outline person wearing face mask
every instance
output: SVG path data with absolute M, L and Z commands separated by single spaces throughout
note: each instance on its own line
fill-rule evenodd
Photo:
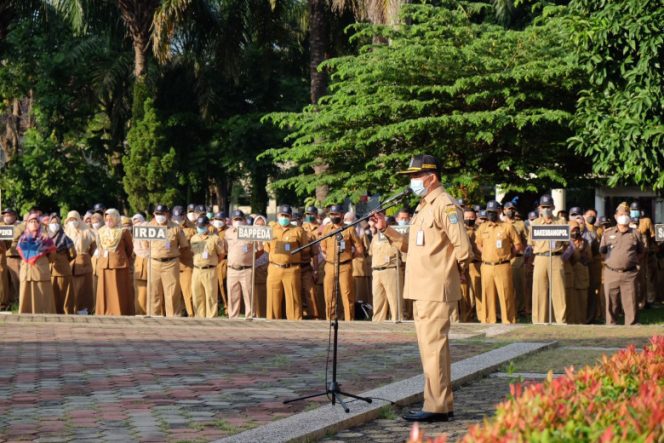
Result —
M 188 317 L 193 317 L 195 313 L 192 300 L 192 289 L 193 261 L 193 254 L 191 249 L 185 249 L 181 251 L 179 262 L 179 279 L 185 310 Z M 182 230 L 188 243 L 196 232 L 195 224 L 191 223 L 186 215 L 182 206 L 174 206 L 172 210 L 172 220 L 183 228 Z
M 21 260 L 20 256 L 16 248 L 17 240 L 23 232 L 25 228 L 24 224 L 18 221 L 16 211 L 11 208 L 6 208 L 2 210 L 2 218 L 1 225 L 14 227 L 14 240 L 0 241 L 0 250 L 3 250 L 6 258 L 6 265 L 0 263 L 0 278 L 2 281 L 0 284 L 0 310 L 9 308 L 13 302 L 18 301 L 20 281 L 19 276 Z
M 98 232 L 104 225 L 103 218 L 103 214 L 96 212 L 91 211 L 90 222 L 92 231 L 96 237 Z M 98 274 L 97 271 L 97 263 L 99 256 L 99 251 L 96 249 L 91 259 L 93 270 L 93 293 L 96 297 L 97 291 Z
M 410 211 L 406 208 L 401 208 L 397 214 L 395 218 L 398 226 L 406 226 L 410 224 L 410 217 L 411 219 Z
M 600 245 L 600 251 L 605 263 L 603 283 L 606 307 L 606 324 L 616 325 L 621 306 L 625 316 L 625 325 L 633 325 L 638 323 L 638 310 L 636 289 L 638 270 L 638 264 L 646 252 L 639 231 L 629 227 L 631 221 L 629 213 L 629 205 L 623 201 L 617 208 L 614 217 L 618 226 L 607 228 L 602 237 Z
M 343 305 L 345 321 L 350 321 L 354 319 L 355 303 L 355 288 L 353 280 L 353 258 L 364 256 L 364 246 L 357 234 L 355 228 L 343 230 L 339 258 L 339 272 L 338 279 L 340 299 Z M 337 311 L 336 300 L 334 291 L 335 285 L 335 266 L 337 254 L 337 241 L 334 237 L 330 237 L 321 242 L 321 251 L 325 258 L 325 270 L 324 291 L 326 306 L 326 320 L 334 319 Z M 342 218 L 344 211 L 342 205 L 333 205 L 328 209 L 331 223 L 322 230 L 324 235 L 345 225 Z
M 301 251 L 301 288 L 303 299 L 303 318 L 320 319 L 324 306 L 323 299 L 319 300 L 317 288 L 319 260 L 318 259 L 320 248 L 318 244 Z M 307 237 L 307 244 L 318 238 L 318 231 L 319 225 L 317 219 L 318 209 L 314 206 L 310 206 L 305 209 L 304 221 L 302 227 Z
M 630 217 L 637 226 L 638 231 L 642 236 L 643 241 L 647 251 L 640 266 L 637 292 L 639 303 L 639 308 L 642 309 L 657 301 L 657 262 L 656 255 L 657 249 L 655 239 L 655 230 L 651 219 L 643 215 L 643 212 L 638 201 L 633 201 L 630 206 Z
M 570 208 L 570 220 L 568 223 L 570 227 L 570 236 L 571 240 L 562 255 L 565 269 L 566 292 L 567 298 L 566 302 L 567 308 L 567 322 L 570 324 L 586 324 L 588 315 L 588 290 L 590 282 L 589 275 L 589 266 L 592 260 L 592 253 L 590 243 L 583 237 L 583 225 L 579 222 L 582 218 L 580 215 L 580 208 Z M 578 222 L 575 217 L 579 217 Z
M 524 315 L 530 314 L 532 306 L 532 300 L 527 298 L 525 287 L 526 283 L 525 278 L 524 256 L 522 252 L 518 252 L 511 260 L 512 273 L 513 279 L 513 284 L 517 306 L 517 313 Z M 507 201 L 503 208 L 503 221 L 512 225 L 519 236 L 524 247 L 527 243 L 528 235 L 524 221 L 517 220 L 517 210 L 516 205 L 511 201 Z
M 136 297 L 135 298 L 135 311 L 137 315 L 146 315 L 148 312 L 148 298 L 147 287 L 149 260 L 149 243 L 141 240 L 133 239 L 134 257 L 134 285 Z M 142 213 L 137 213 L 132 216 L 132 222 L 134 226 L 142 226 L 146 224 L 145 217 Z
M 583 221 L 585 226 L 584 237 L 589 243 L 591 247 L 592 256 L 592 260 L 589 266 L 589 285 L 588 316 L 587 323 L 592 323 L 595 321 L 599 321 L 603 323 L 605 308 L 601 282 L 602 278 L 602 259 L 599 250 L 599 244 L 601 240 L 601 230 L 597 218 L 597 213 L 595 209 L 589 208 L 583 214 Z
M 488 219 L 477 232 L 476 241 L 478 249 L 481 253 L 482 304 L 484 312 L 484 322 L 489 323 L 497 323 L 497 313 L 496 298 L 500 304 L 502 324 L 516 323 L 516 303 L 512 272 L 511 261 L 514 256 L 523 251 L 524 245 L 513 224 L 499 221 L 499 215 L 502 211 L 500 205 L 496 200 L 487 202 L 486 212 Z
M 403 416 L 405 420 L 427 422 L 448 421 L 454 414 L 451 378 L 451 365 L 448 336 L 451 315 L 455 312 L 458 302 L 461 298 L 461 277 L 473 257 L 472 248 L 463 223 L 463 214 L 456 202 L 440 183 L 440 162 L 432 155 L 419 155 L 411 158 L 409 168 L 401 173 L 410 176 L 410 188 L 420 201 L 415 211 L 408 234 L 402 234 L 387 225 L 384 217 L 379 214 L 373 216 L 377 228 L 402 252 L 407 253 L 404 288 L 404 298 L 414 300 L 413 313 L 424 374 L 424 404 L 422 410 L 411 410 Z
M 481 275 L 480 271 L 481 259 L 481 253 L 477 248 L 476 237 L 476 233 L 478 229 L 475 224 L 477 217 L 475 210 L 470 206 L 466 206 L 464 213 L 464 221 L 466 233 L 468 237 L 472 247 L 474 257 L 465 272 L 465 281 L 461 281 L 461 293 L 462 297 L 459 303 L 459 320 L 462 322 L 473 322 L 476 314 L 478 321 L 485 322 L 485 318 L 482 303 Z
M 302 228 L 291 226 L 292 208 L 288 205 L 279 205 L 277 212 L 277 223 L 272 226 L 273 239 L 264 243 L 264 250 L 269 254 L 269 262 L 267 280 L 267 319 L 282 319 L 282 305 L 285 293 L 286 315 L 287 320 L 302 320 L 301 275 L 301 253 L 291 254 L 293 250 L 306 244 L 308 237 Z
M 364 230 L 359 224 L 353 228 L 365 252 L 352 258 L 352 272 L 354 291 L 354 303 L 365 303 L 372 304 L 371 285 L 371 262 L 367 255 L 370 243 L 370 239 L 365 235 Z M 344 225 L 349 225 L 358 219 L 353 211 L 349 211 L 344 214 Z
M 404 281 L 398 276 L 398 270 L 397 261 L 401 259 L 398 248 L 392 245 L 384 234 L 378 232 L 373 237 L 369 249 L 369 256 L 371 257 L 372 269 L 372 285 L 373 301 L 372 299 L 373 312 L 372 321 L 377 322 L 388 320 L 388 317 L 393 321 L 401 320 L 398 317 L 399 313 L 403 313 L 403 307 L 399 305 L 400 301 L 398 295 L 399 290 L 398 285 Z M 399 263 L 400 267 L 403 268 L 403 264 Z
M 534 257 L 532 245 L 527 245 L 524 251 L 525 296 L 527 309 L 526 314 L 531 316 L 532 310 L 532 297 L 534 265 Z M 537 212 L 532 211 L 527 214 L 527 219 L 525 222 L 527 237 L 529 239 L 532 221 L 538 218 Z
M 195 221 L 196 232 L 191 239 L 191 248 L 193 256 L 192 295 L 196 318 L 215 318 L 218 313 L 218 299 L 217 294 L 218 282 L 217 266 L 221 258 L 225 257 L 226 251 L 223 240 L 209 230 L 209 219 L 203 214 Z
M 39 213 L 31 212 L 28 216 L 26 222 L 26 228 L 19 238 L 16 247 L 22 259 L 20 275 L 19 313 L 30 314 L 36 314 L 41 313 L 52 314 L 56 313 L 55 299 L 50 274 L 49 263 L 56 252 L 56 247 L 48 234 L 42 231 Z
M 82 218 L 84 223 L 88 226 L 89 229 L 93 229 L 92 224 L 92 213 L 91 211 L 87 211 Z
M 240 210 L 236 210 L 231 213 L 232 227 L 225 231 L 224 243 L 227 251 L 227 270 L 228 317 L 232 319 L 240 318 L 241 306 L 244 305 L 245 319 L 250 320 L 256 316 L 255 310 L 256 302 L 255 296 L 252 304 L 251 300 L 252 284 L 252 265 L 253 257 L 259 257 L 263 252 L 262 246 L 257 242 L 238 239 L 238 228 L 246 223 L 245 214 Z
M 255 264 L 254 288 L 255 292 L 254 297 L 254 306 L 256 310 L 255 315 L 260 318 L 265 318 L 266 314 L 267 296 L 267 277 L 269 258 L 269 254 L 264 253 L 257 258 Z M 267 226 L 267 219 L 262 215 L 254 215 L 254 226 Z
M 179 263 L 179 258 L 183 251 L 189 250 L 189 243 L 181 227 L 169 220 L 170 212 L 166 205 L 157 204 L 154 211 L 154 218 L 148 225 L 163 227 L 167 229 L 165 240 L 158 240 L 152 241 L 151 250 L 150 286 L 151 308 L 151 315 L 173 317 L 181 317 L 184 304 L 180 287 L 179 276 L 180 272 Z
M 76 211 L 70 211 L 66 216 L 64 229 L 66 236 L 70 238 L 73 243 L 73 247 L 75 251 L 75 255 L 70 262 L 72 278 L 71 288 L 72 292 L 73 304 L 72 313 L 93 314 L 95 306 L 95 295 L 93 292 L 93 284 L 92 279 L 93 271 L 91 257 L 94 252 L 96 247 L 95 236 L 85 223 L 82 222 L 80 214 Z
M 75 300 L 72 285 L 72 270 L 70 262 L 76 257 L 76 251 L 72 239 L 65 233 L 58 214 L 53 212 L 50 216 L 47 231 L 49 236 L 53 241 L 56 247 L 56 251 L 50 264 L 51 280 L 53 287 L 57 314 L 76 314 Z
M 226 289 L 227 269 L 227 260 L 225 256 L 219 262 L 217 266 L 218 282 L 218 287 L 225 313 L 228 313 L 228 301 Z M 223 211 L 219 211 L 214 214 L 213 218 L 210 218 L 211 222 L 209 228 L 211 232 L 219 236 L 219 238 L 223 241 L 228 226 L 226 223 L 226 213 Z
M 549 321 L 549 279 L 552 279 L 552 301 L 554 318 L 556 322 L 562 324 L 567 322 L 565 271 L 561 255 L 567 246 L 567 242 L 559 241 L 554 241 L 551 249 L 551 242 L 547 240 L 532 240 L 532 229 L 529 234 L 528 244 L 533 247 L 534 261 L 532 299 L 532 323 L 545 323 Z M 539 201 L 539 217 L 531 222 L 531 226 L 537 225 L 566 224 L 565 220 L 553 217 L 554 204 L 552 196 L 544 194 Z M 552 256 L 552 272 L 549 276 L 550 256 Z

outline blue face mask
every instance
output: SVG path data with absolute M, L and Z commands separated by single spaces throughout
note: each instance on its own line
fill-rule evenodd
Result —
M 410 188 L 415 195 L 421 197 L 425 196 L 427 192 L 427 191 L 424 185 L 424 180 L 422 179 L 416 179 L 414 178 L 410 180 Z
M 286 217 L 279 217 L 278 220 L 279 225 L 280 225 L 283 227 L 285 227 L 289 225 L 290 223 L 290 219 Z
M 215 215 L 211 212 L 207 212 L 209 213 L 206 213 L 206 216 L 209 218 L 207 219 L 212 219 L 214 216 Z
M 630 210 L 630 217 L 633 218 L 639 218 L 640 216 L 640 211 L 638 210 Z
M 398 220 L 397 222 L 399 226 L 406 226 L 408 225 L 408 221 L 406 220 L 400 219 L 402 220 Z
M 203 234 L 209 231 L 208 230 L 206 227 L 197 227 L 197 230 L 198 234 Z

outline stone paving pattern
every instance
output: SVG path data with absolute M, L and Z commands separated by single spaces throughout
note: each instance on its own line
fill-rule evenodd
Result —
M 465 434 L 470 425 L 480 422 L 485 418 L 491 417 L 495 411 L 495 406 L 509 396 L 509 385 L 518 380 L 513 377 L 499 376 L 489 376 L 455 390 L 455 417 L 450 422 L 442 423 L 420 423 L 420 428 L 428 438 L 446 434 L 448 442 L 455 442 Z M 368 442 L 383 443 L 393 443 L 407 441 L 413 424 L 406 421 L 400 417 L 409 410 L 423 407 L 421 403 L 402 408 L 395 407 L 381 418 L 364 425 L 344 431 L 321 441 L 329 443 L 364 443 Z M 521 383 L 536 383 L 542 380 L 518 378 Z
M 283 405 L 283 400 L 324 390 L 324 378 L 329 328 L 326 322 L 254 322 L 219 320 L 115 318 L 48 316 L 1 316 L 0 324 L 0 442 L 27 441 L 51 442 L 72 441 L 136 441 L 201 442 L 210 441 L 320 405 L 325 398 Z M 421 372 L 413 324 L 355 322 L 341 325 L 339 380 L 347 391 L 357 393 L 418 374 Z M 453 341 L 451 353 L 454 362 L 491 349 L 491 343 Z M 469 335 L 480 333 L 481 328 L 458 325 L 453 331 Z

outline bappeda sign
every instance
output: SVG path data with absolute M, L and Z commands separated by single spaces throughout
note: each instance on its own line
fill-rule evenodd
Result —
M 237 228 L 238 230 L 238 240 L 263 241 L 268 241 L 272 239 L 272 229 L 268 226 L 246 225 L 241 225 Z

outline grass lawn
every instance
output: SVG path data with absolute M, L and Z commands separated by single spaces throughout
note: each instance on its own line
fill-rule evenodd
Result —
M 577 370 L 585 366 L 593 366 L 599 362 L 604 354 L 610 356 L 613 351 L 580 350 L 576 350 L 560 348 L 556 348 L 532 354 L 520 359 L 515 360 L 501 370 L 503 371 L 516 372 L 547 373 L 550 369 L 555 373 L 564 373 L 565 368 L 572 366 Z

